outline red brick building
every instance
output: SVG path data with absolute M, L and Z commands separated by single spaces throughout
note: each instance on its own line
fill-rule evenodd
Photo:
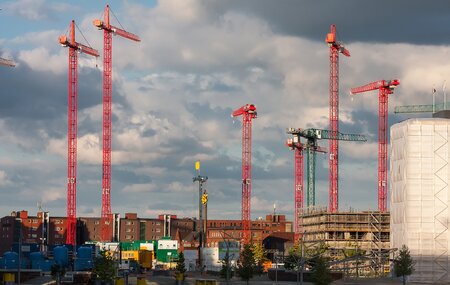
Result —
M 217 247 L 219 242 L 225 240 L 241 240 L 243 236 L 242 231 L 242 220 L 209 220 L 207 223 L 207 247 Z M 251 241 L 255 243 L 261 243 L 265 238 L 273 233 L 280 232 L 292 232 L 292 221 L 287 221 L 285 215 L 266 215 L 265 220 L 261 219 L 251 221 Z
M 126 213 L 124 218 L 120 218 L 118 214 L 114 214 L 112 240 L 117 241 L 156 240 L 169 236 L 180 241 L 180 245 L 186 247 L 198 247 L 198 223 L 196 219 L 188 218 L 179 218 L 174 215 L 160 215 L 156 218 L 141 218 L 135 213 Z M 17 243 L 21 234 L 23 243 L 38 244 L 42 247 L 65 244 L 66 238 L 66 217 L 52 217 L 46 212 L 38 212 L 36 216 L 29 216 L 27 211 L 17 211 L 0 219 L 0 255 L 10 250 L 13 243 Z M 242 220 L 208 220 L 206 229 L 207 247 L 217 247 L 219 242 L 227 239 L 242 240 Z M 292 232 L 292 222 L 286 220 L 284 215 L 267 215 L 265 220 L 259 219 L 251 222 L 252 242 L 261 243 L 265 238 L 273 233 L 282 232 Z M 82 244 L 89 241 L 100 241 L 100 217 L 78 217 L 77 222 L 77 244 Z
M 12 243 L 18 243 L 21 236 L 22 237 L 22 243 L 37 244 L 44 246 L 49 242 L 54 242 L 54 240 L 49 240 L 48 230 L 49 228 L 49 218 L 47 212 L 38 212 L 36 216 L 29 216 L 27 211 L 21 210 L 23 211 L 13 212 L 11 214 L 0 219 L 0 253 L 11 250 Z M 65 232 L 65 227 L 63 231 Z

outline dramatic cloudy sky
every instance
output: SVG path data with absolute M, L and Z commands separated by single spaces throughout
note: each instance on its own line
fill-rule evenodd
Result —
M 112 211 L 120 213 L 135 212 L 144 217 L 153 217 L 162 213 L 172 213 L 181 216 L 195 216 L 197 211 L 197 186 L 192 181 L 195 160 L 201 160 L 201 174 L 208 176 L 209 218 L 240 218 L 241 190 L 241 121 L 230 117 L 233 110 L 247 103 L 257 105 L 258 116 L 253 125 L 253 168 L 252 219 L 272 212 L 274 202 L 277 212 L 293 217 L 293 153 L 285 145 L 287 127 L 328 129 L 329 50 L 324 40 L 332 22 L 337 25 L 339 39 L 351 51 L 351 57 L 340 59 L 340 128 L 341 132 L 367 134 L 368 143 L 340 142 L 340 209 L 377 209 L 377 133 L 378 99 L 376 91 L 352 98 L 347 94 L 350 88 L 376 80 L 397 78 L 402 82 L 389 101 L 389 123 L 393 124 L 407 117 L 393 114 L 393 106 L 431 103 L 431 87 L 438 90 L 437 101 L 443 101 L 443 83 L 450 78 L 450 2 L 446 0 L 361 1 L 305 0 L 202 0 L 116 1 L 109 2 L 121 24 L 112 16 L 113 23 L 139 35 L 143 41 L 136 43 L 114 36 L 113 57 L 113 134 Z M 16 68 L 0 67 L 0 217 L 23 208 L 35 214 L 38 202 L 53 215 L 66 215 L 67 143 L 67 82 L 68 50 L 57 43 L 58 36 L 67 32 L 70 21 L 74 19 L 88 42 L 102 54 L 103 34 L 92 25 L 92 20 L 101 17 L 105 3 L 98 1 L 15 0 L 0 2 L 0 56 L 15 59 Z M 81 54 L 79 58 L 79 117 L 77 210 L 79 216 L 99 216 L 101 207 L 102 57 L 97 60 Z M 317 205 L 328 205 L 328 156 L 321 154 L 317 158 Z M 77 41 L 88 44 L 78 30 Z M 328 140 L 319 143 L 328 149 Z

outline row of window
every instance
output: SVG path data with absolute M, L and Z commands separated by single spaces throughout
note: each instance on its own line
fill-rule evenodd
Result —
M 133 221 L 125 221 L 125 225 L 135 225 L 135 222 Z M 161 224 L 161 222 L 157 221 L 159 222 L 151 222 L 152 225 L 160 226 Z M 140 222 L 144 222 L 146 221 L 142 221 Z

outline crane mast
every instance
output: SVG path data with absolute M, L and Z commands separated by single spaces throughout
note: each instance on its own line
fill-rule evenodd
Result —
M 77 70 L 78 62 L 78 52 L 83 52 L 98 58 L 99 54 L 96 50 L 78 43 L 75 40 L 75 22 L 73 19 L 70 25 L 70 39 L 65 36 L 59 36 L 59 42 L 61 45 L 69 48 L 68 90 L 68 154 L 67 159 L 68 163 L 67 174 L 67 225 L 66 244 L 75 245 L 76 239 L 76 191 L 77 157 L 77 122 L 78 100 L 78 74 Z
M 330 128 L 332 132 L 339 132 L 339 52 L 348 57 L 351 55 L 341 42 L 336 41 L 336 27 L 333 23 L 330 27 L 330 33 L 327 34 L 326 41 L 330 49 L 330 76 L 329 95 L 330 107 L 329 112 Z M 339 145 L 337 139 L 332 138 L 329 142 L 330 153 L 329 166 L 329 208 L 330 212 L 336 212 L 338 209 L 338 176 L 339 172 L 338 165 L 338 159 Z
M 391 80 L 382 80 L 374 82 L 358 87 L 350 89 L 352 95 L 369 91 L 379 90 L 379 122 L 378 135 L 378 208 L 380 212 L 386 212 L 387 208 L 387 191 L 388 187 L 387 166 L 387 145 L 388 113 L 388 95 L 393 94 L 393 89 L 400 84 L 399 80 L 395 79 Z
M 98 19 L 93 21 L 94 26 L 104 31 L 103 80 L 103 126 L 102 130 L 103 140 L 102 139 L 103 147 L 102 178 L 102 199 L 101 222 L 101 241 L 110 241 L 112 233 L 111 198 L 111 161 L 112 139 L 112 33 L 131 40 L 139 42 L 140 40 L 138 36 L 111 25 L 109 14 L 110 9 L 109 5 L 106 5 L 104 13 L 104 21 Z
M 286 146 L 295 151 L 294 152 L 294 242 L 299 241 L 302 230 L 302 226 L 301 217 L 304 206 L 304 190 L 303 186 L 304 180 L 304 161 L 303 152 L 305 145 L 300 142 L 300 137 L 294 135 L 292 139 L 288 139 L 286 142 Z
M 250 244 L 251 232 L 250 226 L 251 210 L 251 151 L 252 129 L 252 120 L 257 117 L 256 107 L 252 104 L 247 104 L 232 112 L 232 117 L 242 116 L 242 214 L 243 236 L 243 244 Z
M 306 200 L 307 204 L 307 207 L 315 206 L 315 176 L 316 154 L 317 152 L 326 153 L 326 149 L 319 146 L 317 140 L 326 139 L 332 140 L 331 139 L 347 141 L 366 141 L 365 136 L 357 134 L 345 134 L 328 130 L 317 129 L 313 128 L 305 129 L 297 128 L 299 129 L 292 128 L 288 128 L 287 131 L 288 134 L 292 134 L 294 137 L 298 137 L 298 142 L 300 137 L 304 137 L 307 141 L 302 146 L 307 152 L 307 196 Z
M 305 130 L 301 129 L 288 128 L 287 133 L 293 135 L 293 145 L 297 148 L 301 148 L 302 152 L 306 150 L 307 169 L 306 180 L 307 180 L 306 203 L 307 207 L 315 206 L 315 178 L 316 156 L 316 152 L 326 153 L 326 149 L 318 146 L 317 142 L 317 138 L 310 136 L 305 136 Z M 302 171 L 301 178 L 299 176 L 298 178 L 302 180 L 294 183 L 297 185 L 297 183 L 303 183 L 304 177 L 304 169 L 303 165 L 297 171 Z M 300 143 L 300 137 L 304 137 L 307 140 L 305 144 Z M 303 202 L 304 198 L 303 185 L 302 188 L 302 205 L 301 209 L 304 207 Z M 299 174 L 295 171 L 296 178 Z M 301 212 L 296 208 L 295 211 Z M 303 157 L 301 163 L 303 164 Z

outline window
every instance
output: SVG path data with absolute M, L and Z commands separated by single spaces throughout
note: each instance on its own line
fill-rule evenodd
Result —
M 37 234 L 31 234 L 31 238 L 37 238 Z
M 156 229 L 156 232 L 159 233 L 161 231 L 158 227 L 158 229 Z
M 98 225 L 99 223 L 98 219 L 97 221 L 94 222 L 95 225 Z
M 131 239 L 133 237 L 131 235 L 127 235 L 126 234 L 125 239 Z

